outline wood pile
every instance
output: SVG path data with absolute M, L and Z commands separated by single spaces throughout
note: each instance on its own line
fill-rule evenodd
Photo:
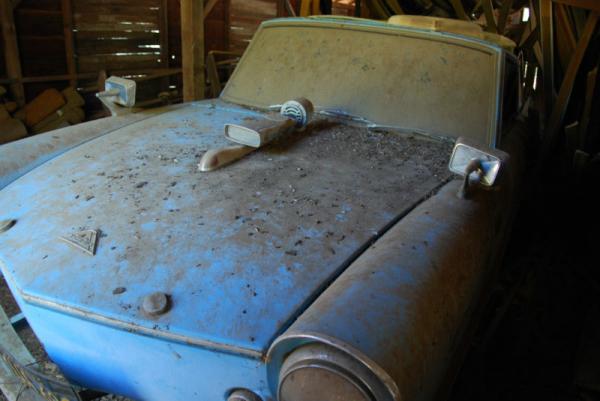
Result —
M 37 134 L 72 125 L 82 122 L 85 118 L 84 108 L 85 102 L 81 95 L 72 87 L 68 87 L 60 92 L 55 89 L 48 89 L 43 91 L 30 102 L 18 110 L 16 102 L 6 100 L 6 89 L 0 86 L 0 144 L 24 138 L 30 134 Z

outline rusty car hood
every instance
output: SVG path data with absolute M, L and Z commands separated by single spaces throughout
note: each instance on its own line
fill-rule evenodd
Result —
M 380 234 L 445 182 L 449 175 L 446 169 L 451 144 L 388 132 L 377 132 L 325 120 L 315 122 L 311 128 L 251 154 L 232 165 L 210 173 L 199 172 L 196 166 L 206 149 L 229 145 L 223 135 L 223 123 L 239 123 L 258 117 L 261 113 L 215 100 L 182 105 L 165 114 L 140 121 L 83 144 L 43 164 L 0 191 L 0 217 L 17 219 L 15 227 L 0 235 L 0 265 L 13 289 L 25 301 L 144 334 L 260 357 L 264 355 L 270 343 Z M 59 239 L 86 229 L 101 230 L 95 255 L 90 256 Z M 143 296 L 156 291 L 170 294 L 170 311 L 157 317 L 146 316 L 140 308 Z

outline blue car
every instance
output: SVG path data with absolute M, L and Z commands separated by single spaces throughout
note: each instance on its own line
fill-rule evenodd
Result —
M 75 389 L 86 388 L 146 401 L 309 401 L 394 401 L 431 400 L 446 388 L 464 353 L 468 330 L 483 305 L 500 263 L 520 192 L 526 124 L 521 114 L 519 67 L 511 40 L 481 31 L 476 24 L 435 18 L 400 16 L 385 22 L 333 17 L 279 19 L 263 23 L 219 98 L 109 117 L 0 146 L 0 268 L 28 324 L 69 383 L 63 387 L 20 362 L 13 349 L 2 343 L 2 363 L 48 399 L 81 399 Z M 116 98 L 123 94 L 117 90 L 108 94 Z

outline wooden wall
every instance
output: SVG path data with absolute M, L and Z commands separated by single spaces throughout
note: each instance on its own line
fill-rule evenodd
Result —
M 97 90 L 97 75 L 100 70 L 132 77 L 141 76 L 168 68 L 181 68 L 181 32 L 179 0 L 21 0 L 14 12 L 15 25 L 17 30 L 23 77 L 37 80 L 41 77 L 64 76 L 40 82 L 28 82 L 24 83 L 26 100 L 30 101 L 43 90 L 50 87 L 61 89 L 69 85 L 69 59 L 78 77 L 75 82 L 93 105 L 92 109 L 99 106 L 93 95 Z M 205 30 L 206 52 L 213 50 L 230 50 L 240 52 L 244 50 L 261 22 L 277 16 L 277 0 L 219 0 L 205 20 Z M 65 38 L 65 23 L 71 23 L 72 29 L 73 57 L 69 58 Z M 340 7 L 334 8 L 337 13 L 350 13 L 352 0 L 336 0 Z M 170 77 L 168 84 L 175 89 L 181 89 L 181 75 Z M 63 4 L 71 5 L 70 22 L 63 17 Z M 0 61 L 0 79 L 6 78 L 5 63 Z M 0 37 L 0 57 L 4 56 L 2 38 Z M 297 8 L 300 0 L 291 0 Z
M 166 61 L 161 58 L 161 43 L 159 22 L 161 9 L 160 0 L 73 0 L 73 23 L 77 70 L 82 73 L 103 70 L 116 70 L 137 71 L 167 67 Z
M 67 0 L 72 9 L 71 18 L 74 53 L 73 58 L 77 76 L 77 85 L 84 94 L 89 93 L 85 98 L 99 107 L 92 94 L 97 91 L 97 75 L 101 70 L 126 76 L 138 77 L 169 68 L 181 68 L 181 33 L 179 0 Z M 62 76 L 69 74 L 62 7 L 62 0 L 22 0 L 14 11 L 15 24 L 17 32 L 23 77 L 37 79 L 41 77 Z M 227 50 L 229 46 L 229 0 L 219 0 L 205 20 L 206 51 L 215 50 Z M 32 99 L 43 90 L 50 87 L 61 89 L 69 85 L 68 77 L 50 79 L 43 82 L 28 82 L 24 84 L 27 102 Z M 6 78 L 3 42 L 0 34 L 0 79 Z M 181 76 L 172 76 L 169 83 L 172 89 L 181 89 Z
M 261 22 L 268 19 L 277 17 L 277 0 L 231 0 L 229 36 L 229 50 L 234 51 L 242 51 L 245 49 Z

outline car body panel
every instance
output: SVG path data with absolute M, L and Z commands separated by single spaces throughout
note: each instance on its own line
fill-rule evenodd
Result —
M 257 118 L 261 114 L 215 102 L 200 102 L 139 122 L 82 145 L 58 157 L 9 185 L 0 194 L 0 207 L 18 221 L 16 226 L 2 236 L 0 259 L 26 300 L 100 321 L 180 341 L 260 356 L 286 324 L 371 241 L 391 222 L 438 187 L 449 175 L 445 167 L 451 144 L 392 134 L 367 134 L 368 130 L 325 121 L 281 144 L 250 155 L 233 166 L 206 175 L 196 170 L 199 156 L 209 148 L 227 145 L 220 129 L 225 122 L 242 123 L 245 118 Z M 95 257 L 68 246 L 60 237 L 88 229 L 101 229 Z M 142 297 L 156 290 L 170 295 L 173 305 L 170 312 L 160 317 L 147 317 L 140 308 Z M 400 147 L 411 147 L 402 154 L 393 155 L 392 140 Z M 122 294 L 113 294 L 115 288 L 127 289 Z
M 446 169 L 452 143 L 437 137 L 456 137 L 457 132 L 429 132 L 430 126 L 370 120 L 368 100 L 363 108 L 355 97 L 382 95 L 371 87 L 352 91 L 356 76 L 340 89 L 350 102 L 322 105 L 349 115 L 349 119 L 318 118 L 309 128 L 254 152 L 220 170 L 204 174 L 196 169 L 202 152 L 227 145 L 222 125 L 264 118 L 273 107 L 268 100 L 240 106 L 231 103 L 232 82 L 221 100 L 197 102 L 174 107 L 161 115 L 136 122 L 47 158 L 38 166 L 0 190 L 1 217 L 17 219 L 17 224 L 0 236 L 0 267 L 25 315 L 51 357 L 70 380 L 81 385 L 149 401 L 176 400 L 222 401 L 236 388 L 248 388 L 267 401 L 276 401 L 280 367 L 288 354 L 307 343 L 322 343 L 343 351 L 375 374 L 386 392 L 378 401 L 430 400 L 446 374 L 458 342 L 499 260 L 513 211 L 523 146 L 511 147 L 510 136 L 500 136 L 502 87 L 505 52 L 498 45 L 465 36 L 388 25 L 373 21 L 328 19 L 267 22 L 261 30 L 290 26 L 348 30 L 447 43 L 489 55 L 493 59 L 481 78 L 491 81 L 482 109 L 488 115 L 477 138 L 494 147 L 500 138 L 512 156 L 498 185 L 490 192 L 474 191 L 474 197 L 462 200 L 455 195 L 461 184 Z M 79 251 L 59 239 L 84 229 L 99 229 L 99 242 L 94 256 Z M 170 310 L 161 316 L 144 315 L 140 307 L 144 296 L 156 290 L 168 294 L 171 300 Z M 464 110 L 447 118 L 459 119 L 473 110 Z
M 160 108 L 141 113 L 131 114 L 114 118 L 102 119 L 87 123 L 55 130 L 51 132 L 37 135 L 2 145 L 0 149 L 0 189 L 37 167 L 65 152 L 85 142 L 149 117 L 159 114 L 165 110 Z

